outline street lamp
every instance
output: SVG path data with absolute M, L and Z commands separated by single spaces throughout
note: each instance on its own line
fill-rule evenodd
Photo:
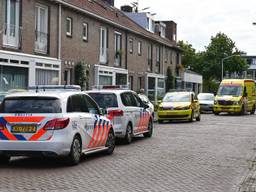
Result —
M 238 56 L 239 57 L 242 55 L 233 55 L 229 56 L 224 58 L 223 57 L 221 61 L 222 73 L 222 81 L 224 77 L 224 60 L 226 60 L 230 58 Z

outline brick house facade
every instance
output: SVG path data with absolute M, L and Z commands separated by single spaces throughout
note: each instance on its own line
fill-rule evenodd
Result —
M 173 76 L 177 76 L 176 70 L 181 61 L 180 56 L 181 51 L 176 45 L 176 41 L 161 37 L 160 35 L 148 31 L 138 25 L 121 11 L 105 2 L 100 0 L 53 0 L 49 1 L 33 0 L 3 0 L 0 6 L 0 26 L 4 26 L 0 33 L 0 73 L 2 77 L 0 87 L 1 89 L 16 88 L 15 82 L 9 82 L 8 78 L 15 76 L 15 72 L 21 71 L 16 81 L 22 76 L 24 82 L 21 87 L 25 87 L 29 85 L 62 83 L 60 84 L 73 84 L 75 79 L 74 72 L 74 66 L 81 61 L 85 64 L 86 76 L 86 89 L 90 89 L 95 85 L 111 84 L 113 85 L 120 84 L 129 85 L 133 90 L 137 91 L 143 88 L 148 93 L 152 100 L 155 100 L 165 92 L 165 83 L 167 67 L 172 69 Z M 13 11 L 12 7 L 18 5 L 16 9 L 18 17 L 13 19 L 9 12 Z M 6 43 L 6 35 L 10 39 L 11 43 Z M 13 39 L 12 36 L 16 36 L 16 43 Z M 13 54 L 16 59 L 12 62 Z M 19 33 L 12 31 L 20 30 Z M 9 85 L 14 83 L 14 87 Z

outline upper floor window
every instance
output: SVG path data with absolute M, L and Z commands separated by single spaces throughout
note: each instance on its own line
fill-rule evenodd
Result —
M 178 53 L 176 53 L 176 64 L 179 65 L 180 63 L 180 54 Z
M 156 49 L 156 68 L 155 72 L 160 73 L 160 69 L 161 57 L 161 50 L 159 46 L 157 46 Z
M 150 44 L 149 43 L 147 52 L 148 62 L 148 71 L 151 72 L 152 72 L 153 68 L 152 55 L 153 53 L 152 44 Z
M 88 41 L 88 24 L 84 22 L 82 26 L 82 31 L 83 39 L 84 41 Z
M 142 54 L 142 42 L 140 41 L 138 41 L 138 55 L 141 56 Z
M 115 65 L 117 66 L 121 66 L 122 50 L 122 34 L 118 32 L 115 32 Z
M 107 62 L 107 51 L 108 35 L 107 28 L 105 27 L 101 27 L 100 32 L 100 63 L 102 64 L 106 64 Z
M 131 37 L 129 40 L 129 53 L 132 54 L 133 52 L 133 39 Z
M 73 26 L 72 22 L 72 18 L 71 17 L 67 17 L 66 20 L 66 35 L 70 37 L 72 37 L 72 24 Z
M 40 4 L 36 4 L 35 9 L 35 37 L 36 35 L 35 42 L 35 51 L 38 52 L 46 54 L 48 51 L 48 7 Z
M 7 0 L 3 1 L 5 4 L 5 20 L 3 38 L 3 44 L 14 48 L 19 48 L 20 46 L 20 33 L 21 35 L 20 26 L 20 1 L 16 0 Z

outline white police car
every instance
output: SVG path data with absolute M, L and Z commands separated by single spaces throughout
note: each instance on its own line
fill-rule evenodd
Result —
M 105 112 L 106 116 L 112 121 L 115 134 L 117 138 L 123 138 L 127 143 L 131 143 L 133 137 L 142 134 L 146 137 L 151 137 L 153 132 L 153 119 L 152 114 L 148 108 L 150 107 L 143 102 L 136 93 L 130 90 L 125 90 L 119 89 L 115 87 L 109 86 L 105 86 L 105 88 L 97 90 L 97 89 L 87 92 L 98 104 Z
M 112 153 L 115 147 L 115 137 L 112 124 L 110 120 L 100 114 L 99 107 L 91 97 L 80 91 L 74 86 L 64 87 L 56 86 L 58 87 L 44 87 L 36 88 L 32 91 L 22 93 L 18 93 L 6 96 L 1 105 L 0 122 L 0 162 L 8 162 L 11 156 L 32 156 L 36 155 L 55 156 L 64 156 L 68 163 L 72 165 L 78 164 L 82 154 L 88 154 L 94 152 L 104 151 L 108 154 Z M 47 89 L 55 89 L 53 92 Z

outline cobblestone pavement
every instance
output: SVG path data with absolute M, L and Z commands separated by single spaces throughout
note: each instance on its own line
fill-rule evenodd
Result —
M 142 192 L 146 191 L 159 192 L 163 191 L 178 192 L 224 192 L 253 191 L 253 184 L 256 180 L 255 168 L 256 166 L 256 116 L 247 115 L 245 116 L 216 116 L 209 114 L 202 116 L 201 122 L 185 123 L 168 123 L 160 125 L 156 124 L 153 138 L 147 139 L 142 137 L 138 138 L 130 145 L 118 145 L 112 156 L 107 156 L 100 154 L 88 156 L 84 158 L 80 165 L 73 167 L 66 167 L 61 164 L 55 159 L 31 158 L 19 158 L 13 159 L 9 165 L 0 167 L 0 191 L 71 191 L 116 192 L 135 191 Z

